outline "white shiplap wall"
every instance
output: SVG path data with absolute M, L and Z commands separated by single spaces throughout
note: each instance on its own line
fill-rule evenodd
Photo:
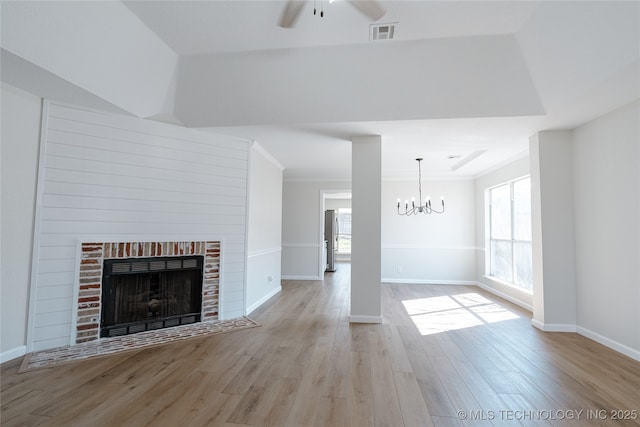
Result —
M 76 284 L 77 241 L 135 241 L 222 240 L 221 318 L 229 318 L 244 315 L 248 165 L 250 142 L 140 119 L 86 110 L 47 102 L 43 115 L 43 136 L 36 218 L 32 288 L 30 308 L 28 352 L 69 344 L 72 330 L 72 298 Z

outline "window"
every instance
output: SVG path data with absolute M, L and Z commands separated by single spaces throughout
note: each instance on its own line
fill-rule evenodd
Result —
M 351 208 L 338 208 L 337 212 L 338 224 L 338 235 L 337 252 L 344 254 L 351 254 Z
M 497 186 L 488 190 L 489 213 L 489 275 L 528 290 L 532 290 L 532 250 L 531 215 L 530 178 L 526 177 Z

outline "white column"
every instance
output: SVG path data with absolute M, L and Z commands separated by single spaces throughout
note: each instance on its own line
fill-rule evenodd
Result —
M 382 184 L 382 156 L 381 152 L 382 138 L 378 135 L 373 136 L 361 136 L 352 138 L 352 243 L 351 266 L 351 302 L 350 323 L 381 323 L 381 206 Z
M 573 213 L 573 170 L 572 139 L 570 131 L 544 131 L 530 137 L 533 257 L 533 326 L 546 331 L 555 331 L 576 332 L 576 304 L 575 255 Z

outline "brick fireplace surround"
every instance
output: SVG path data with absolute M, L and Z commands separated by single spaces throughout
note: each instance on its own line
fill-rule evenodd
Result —
M 100 330 L 103 260 L 108 259 L 163 257 L 191 255 L 204 255 L 204 267 L 202 297 L 202 320 L 217 320 L 219 307 L 220 273 L 220 241 L 188 241 L 184 242 L 89 242 L 81 244 L 81 256 L 79 270 L 79 286 L 77 306 L 76 344 L 100 339 Z

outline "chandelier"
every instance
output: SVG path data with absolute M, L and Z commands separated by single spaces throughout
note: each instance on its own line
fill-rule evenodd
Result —
M 443 213 L 445 209 L 444 202 L 444 197 L 441 197 L 441 210 L 438 210 L 432 207 L 430 197 L 427 195 L 424 205 L 422 203 L 421 173 L 421 164 L 422 158 L 417 158 L 419 173 L 418 187 L 419 191 L 419 198 L 418 205 L 416 205 L 415 196 L 411 201 L 411 207 L 409 207 L 409 201 L 405 199 L 405 207 L 404 212 L 400 211 L 401 203 L 400 199 L 397 200 L 397 214 L 406 216 L 413 215 L 417 215 L 421 213 L 426 214 L 439 214 Z

